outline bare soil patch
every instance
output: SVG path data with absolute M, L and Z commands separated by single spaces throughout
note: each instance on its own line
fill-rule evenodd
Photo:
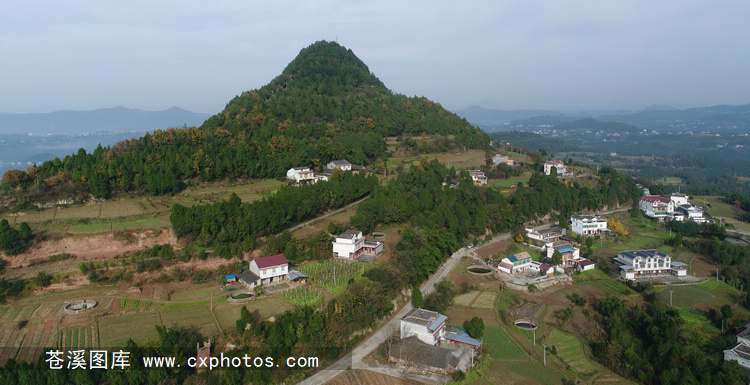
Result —
M 476 250 L 476 254 L 482 259 L 493 258 L 495 257 L 509 246 L 511 242 L 509 241 L 499 241 L 483 247 Z
M 466 323 L 468 323 L 473 317 L 478 316 L 483 319 L 486 327 L 494 327 L 499 326 L 496 317 L 496 311 L 492 309 L 474 308 L 459 306 L 450 306 L 446 312 L 450 325 L 461 327 Z
M 9 268 L 28 266 L 31 262 L 43 259 L 55 255 L 67 253 L 77 257 L 76 262 L 89 261 L 108 260 L 125 253 L 141 250 L 159 244 L 177 244 L 177 240 L 171 230 L 161 230 L 161 232 L 153 231 L 131 232 L 129 238 L 135 241 L 116 239 L 115 234 L 98 235 L 82 237 L 68 237 L 60 239 L 44 241 L 33 246 L 20 255 L 10 257 L 3 254 L 3 258 L 9 261 Z
M 699 277 L 712 276 L 716 272 L 717 265 L 713 262 L 707 257 L 702 255 L 696 255 L 691 264 L 691 273 Z

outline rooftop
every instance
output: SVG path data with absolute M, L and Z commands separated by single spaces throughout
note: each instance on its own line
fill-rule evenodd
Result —
M 425 326 L 432 331 L 436 330 L 447 320 L 447 316 L 441 314 L 436 312 L 423 309 L 419 308 L 415 308 L 410 311 L 407 315 L 402 318 L 402 321 L 413 323 L 420 325 Z
M 527 252 L 523 252 L 513 255 L 509 255 L 507 258 L 512 262 L 516 262 L 526 260 L 531 258 L 530 254 Z
M 360 232 L 355 230 L 348 230 L 336 237 L 339 238 L 354 239 L 360 236 Z
M 284 265 L 288 264 L 288 259 L 287 261 L 286 257 L 282 254 L 272 256 L 260 258 L 254 260 L 259 269 L 263 269 L 276 266 Z
M 743 342 L 737 342 L 725 350 L 725 352 L 730 351 L 736 355 L 742 358 L 746 359 L 750 359 L 750 346 Z
M 619 256 L 630 259 L 635 259 L 636 257 L 645 258 L 651 258 L 655 257 L 662 258 L 667 258 L 667 255 L 658 251 L 654 249 L 648 250 L 641 250 L 623 251 L 619 252 Z
M 587 221 L 606 222 L 606 219 L 603 218 L 599 216 L 593 215 L 574 215 L 570 217 L 578 220 Z
M 463 343 L 471 345 L 478 347 L 481 347 L 482 341 L 472 338 L 466 335 L 452 332 L 448 332 L 445 334 L 445 338 L 452 341 Z

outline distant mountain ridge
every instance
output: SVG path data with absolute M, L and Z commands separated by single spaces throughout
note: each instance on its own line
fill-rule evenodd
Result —
M 465 117 L 470 123 L 481 126 L 486 132 L 521 130 L 533 130 L 542 125 L 555 125 L 590 118 L 594 118 L 600 121 L 617 122 L 631 125 L 639 129 L 666 132 L 714 132 L 719 133 L 726 132 L 743 133 L 750 132 L 750 104 L 744 105 L 721 105 L 680 110 L 666 105 L 652 105 L 635 112 L 610 112 L 602 111 L 571 114 L 564 114 L 558 111 L 542 110 L 524 110 L 510 111 L 487 109 L 477 106 L 472 106 L 460 111 L 455 111 L 459 115 Z
M 156 129 L 166 129 L 172 127 L 199 126 L 211 115 L 188 111 L 177 107 L 173 107 L 162 111 L 149 111 L 120 107 L 114 107 L 85 111 L 64 110 L 48 113 L 26 113 L 22 114 L 0 113 L 0 134 L 34 133 L 39 134 L 75 134 L 93 132 L 132 131 L 152 131 Z

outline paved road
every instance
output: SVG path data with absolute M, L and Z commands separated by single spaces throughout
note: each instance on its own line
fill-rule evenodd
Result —
M 371 366 L 363 363 L 362 360 L 379 346 L 393 333 L 399 329 L 399 321 L 413 308 L 410 301 L 394 315 L 391 319 L 372 335 L 356 347 L 353 351 L 323 370 L 301 382 L 302 385 L 316 385 L 328 381 L 348 368 L 373 370 L 394 376 L 412 379 L 429 383 L 444 383 L 447 378 L 442 376 L 420 376 L 398 369 Z M 455 252 L 433 275 L 423 286 L 421 290 L 425 296 L 435 291 L 435 285 L 447 276 L 464 256 L 473 255 L 473 249 L 463 248 Z M 479 247 L 496 242 L 508 240 L 512 235 L 507 233 L 498 236 L 484 244 L 476 246 Z

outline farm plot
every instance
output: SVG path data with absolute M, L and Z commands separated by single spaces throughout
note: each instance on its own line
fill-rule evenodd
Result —
M 675 307 L 684 308 L 692 308 L 696 305 L 709 302 L 715 299 L 715 295 L 698 286 L 681 286 L 671 285 L 668 289 L 664 286 L 656 288 L 657 296 L 658 299 L 667 303 L 670 303 L 670 290 L 672 293 L 672 303 Z
M 620 282 L 611 279 L 609 280 L 599 280 L 594 282 L 593 285 L 605 292 L 609 294 L 616 295 L 629 295 L 634 293 L 634 291 Z
M 545 366 L 542 362 L 525 360 L 523 361 L 510 361 L 502 362 L 502 365 L 514 372 L 520 374 L 538 384 L 559 384 L 564 375 L 551 366 Z
M 471 307 L 475 308 L 492 309 L 494 305 L 497 294 L 493 292 L 482 292 L 474 301 Z
M 335 294 L 342 292 L 348 285 L 350 279 L 359 277 L 366 271 L 366 265 L 354 262 L 334 261 L 323 261 L 301 266 L 297 269 L 310 277 L 310 282 Z
M 60 345 L 61 349 L 70 350 L 82 349 L 96 347 L 95 339 L 96 335 L 94 326 L 90 326 L 86 327 L 60 330 Z
M 479 291 L 470 291 L 470 292 L 457 296 L 454 299 L 454 304 L 458 306 L 470 307 L 471 303 L 482 293 Z
M 565 333 L 556 329 L 552 329 L 547 340 L 547 345 L 555 346 L 557 350 L 557 356 L 561 359 L 575 372 L 579 375 L 590 378 L 602 370 L 602 368 L 588 358 L 585 353 L 580 340 L 571 334 Z
M 196 284 L 183 289 L 177 289 L 168 295 L 168 300 L 173 301 L 183 301 L 208 300 L 213 295 L 214 300 L 224 294 L 221 290 L 218 283 L 205 283 L 203 284 Z
M 486 327 L 484 333 L 484 341 L 487 345 L 490 355 L 493 359 L 508 360 L 522 360 L 526 358 L 526 354 L 521 351 L 518 347 L 505 332 L 501 327 Z
M 119 348 L 124 347 L 126 342 L 131 338 L 140 344 L 145 341 L 157 340 L 157 335 L 155 325 L 161 325 L 159 314 L 153 311 L 134 313 L 124 314 L 108 317 L 99 321 L 99 330 L 101 347 L 112 348 Z
M 294 305 L 303 307 L 306 306 L 317 307 L 323 300 L 323 294 L 315 290 L 308 288 L 297 288 L 282 293 L 282 297 L 288 302 Z
M 143 307 L 160 306 L 164 304 L 154 302 L 144 301 L 136 299 L 120 299 L 120 308 L 134 308 Z
M 214 336 L 219 332 L 209 309 L 209 303 L 203 302 L 197 302 L 189 304 L 180 304 L 180 306 L 165 306 L 160 313 L 161 323 L 166 326 L 171 326 L 176 324 L 181 326 L 197 328 L 203 336 Z

